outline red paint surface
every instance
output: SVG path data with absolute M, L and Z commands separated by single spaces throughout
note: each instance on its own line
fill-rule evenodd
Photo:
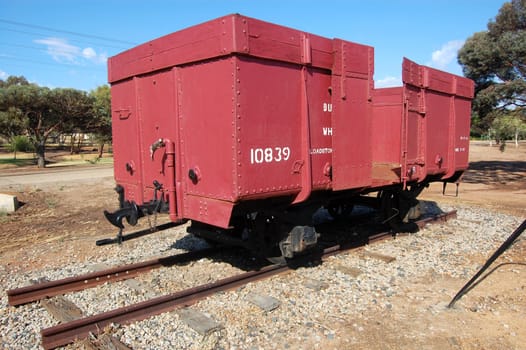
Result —
M 342 190 L 352 190 L 365 193 L 387 185 L 426 181 L 451 178 L 466 168 L 469 139 L 470 102 L 473 95 L 473 83 L 466 79 L 418 65 L 408 60 L 403 63 L 403 88 L 374 89 L 373 77 L 374 67 L 373 48 L 339 39 L 329 39 L 238 15 L 230 15 L 165 36 L 119 54 L 109 60 L 109 78 L 112 88 L 112 111 L 116 182 L 124 187 L 126 199 L 141 204 L 153 200 L 153 180 L 161 182 L 164 199 L 170 199 L 171 220 L 187 218 L 226 228 L 236 205 L 247 201 L 270 198 L 284 198 L 292 204 L 308 200 L 314 192 L 324 191 L 327 197 Z M 150 146 L 159 139 L 170 140 L 172 147 L 159 148 L 150 158 Z

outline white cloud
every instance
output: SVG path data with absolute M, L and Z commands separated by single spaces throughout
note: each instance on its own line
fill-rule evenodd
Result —
M 401 77 L 387 76 L 387 77 L 375 81 L 375 88 L 394 87 L 398 86 L 402 86 L 402 81 Z
M 106 63 L 107 59 L 107 54 L 105 53 L 101 53 L 97 54 L 95 50 L 90 47 L 86 47 L 88 48 L 83 49 L 82 53 L 83 57 L 95 63 L 100 63 L 102 64 Z
M 42 44 L 47 46 L 47 53 L 52 56 L 55 61 L 60 62 L 69 62 L 73 63 L 77 62 L 77 58 L 80 54 L 80 48 L 76 46 L 70 44 L 64 39 L 52 37 L 48 38 L 36 40 L 35 39 L 35 43 Z
M 90 47 L 83 49 L 82 54 L 85 58 L 90 59 L 91 59 L 97 56 L 97 55 L 94 49 Z
M 1 70 L 0 71 L 0 79 L 4 80 L 8 78 L 9 74 L 8 75 L 5 71 Z
M 60 63 L 69 63 L 81 65 L 87 61 L 98 64 L 106 63 L 107 57 L 106 53 L 97 53 L 93 48 L 89 47 L 83 49 L 77 46 L 68 43 L 67 39 L 52 37 L 36 40 L 35 43 L 41 44 L 47 46 L 47 53 L 56 61 Z
M 430 65 L 436 68 L 442 69 L 446 69 L 449 64 L 453 62 L 456 62 L 457 54 L 459 50 L 463 45 L 465 41 L 457 40 L 453 40 L 444 44 L 441 49 L 437 50 L 432 53 L 432 60 Z

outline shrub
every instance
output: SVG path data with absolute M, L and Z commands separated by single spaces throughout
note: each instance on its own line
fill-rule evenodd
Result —
M 15 160 L 16 158 L 16 153 L 19 152 L 29 152 L 34 150 L 34 148 L 33 144 L 29 138 L 27 136 L 19 135 L 20 136 L 15 136 L 11 138 L 9 143 L 8 146 L 8 150 L 15 153 L 14 154 Z

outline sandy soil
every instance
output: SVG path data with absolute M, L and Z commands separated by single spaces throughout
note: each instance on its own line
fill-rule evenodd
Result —
M 468 298 L 463 298 L 467 306 L 445 311 L 444 296 L 436 291 L 457 291 L 461 286 L 457 280 L 443 276 L 427 275 L 418 284 L 407 285 L 407 294 L 393 302 L 393 308 L 387 319 L 385 314 L 372 314 L 365 316 L 365 332 L 359 334 L 359 348 L 365 349 L 376 348 L 370 344 L 382 344 L 382 349 L 526 349 L 526 288 L 524 275 L 526 271 L 526 244 L 522 242 L 506 252 L 499 260 L 502 264 L 494 263 L 495 272 L 481 282 L 480 287 L 472 290 Z M 441 203 L 450 203 L 459 206 L 466 204 L 478 206 L 518 216 L 526 219 L 526 143 L 521 143 L 519 149 L 509 143 L 503 153 L 497 146 L 490 147 L 487 142 L 472 142 L 470 146 L 470 166 L 464 175 L 459 188 L 459 195 L 455 198 L 455 185 L 447 186 L 446 197 L 442 193 L 442 183 L 434 183 L 422 193 L 421 199 L 432 200 Z M 480 266 L 486 262 L 488 256 L 468 257 Z M 426 308 L 436 304 L 436 312 L 429 312 Z M 407 298 L 412 295 L 421 297 Z
M 34 269 L 40 266 L 63 266 L 73 259 L 82 259 L 83 254 L 95 248 L 94 243 L 96 239 L 114 236 L 116 232 L 114 227 L 107 223 L 102 214 L 103 209 L 116 209 L 117 199 L 112 178 L 92 179 L 79 182 L 62 182 L 58 174 L 56 183 L 3 187 L 0 192 L 15 194 L 24 205 L 15 214 L 9 215 L 0 215 L 0 225 L 2 229 L 0 244 L 0 262 L 4 265 L 21 265 L 20 269 Z M 492 305 L 491 311 L 455 310 L 440 313 L 432 317 L 421 312 L 424 303 L 417 298 L 409 302 L 404 298 L 399 298 L 393 305 L 393 310 L 387 320 L 383 314 L 367 314 L 364 320 L 366 331 L 360 333 L 359 348 L 369 348 L 378 339 L 384 339 L 379 343 L 390 345 L 383 349 L 417 348 L 428 349 L 501 349 L 517 348 L 517 338 L 510 343 L 510 332 L 520 333 L 518 339 L 525 339 L 525 329 L 523 317 L 526 313 L 525 284 L 517 282 L 514 269 L 520 269 L 524 275 L 524 265 L 502 268 L 485 282 L 492 291 L 491 296 L 475 289 L 473 308 L 477 305 L 476 301 Z M 504 153 L 496 147 L 474 142 L 470 150 L 470 167 L 464 177 L 459 189 L 459 196 L 455 198 L 455 185 L 448 187 L 446 196 L 442 196 L 442 184 L 434 184 L 422 194 L 422 198 L 440 203 L 468 204 L 480 206 L 526 218 L 526 143 L 522 143 L 518 149 L 509 144 Z M 428 290 L 458 289 L 458 282 L 444 277 L 428 276 L 415 285 L 408 286 L 408 293 L 424 293 Z M 510 260 L 525 263 L 526 252 L 523 246 L 507 253 Z M 482 265 L 487 257 L 482 256 L 470 258 Z M 34 252 L 43 250 L 33 248 L 45 246 L 46 253 L 35 256 Z M 448 336 L 461 330 L 462 337 Z M 419 320 L 415 329 L 415 317 Z M 160 223 L 167 219 L 161 218 Z M 5 170 L 0 170 L 5 176 Z
M 470 146 L 470 163 L 469 168 L 465 173 L 459 187 L 459 196 L 455 198 L 455 184 L 449 184 L 446 191 L 446 196 L 442 195 L 442 183 L 435 183 L 423 192 L 421 199 L 433 200 L 444 203 L 467 204 L 472 204 L 520 216 L 526 217 L 526 142 L 520 143 L 517 149 L 514 144 L 508 144 L 504 152 L 501 152 L 497 146 L 490 147 L 487 142 L 472 142 Z

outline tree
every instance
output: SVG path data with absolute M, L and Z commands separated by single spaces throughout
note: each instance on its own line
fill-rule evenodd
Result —
M 515 143 L 515 147 L 518 147 L 519 136 L 526 135 L 526 124 L 521 116 L 516 113 L 500 113 L 499 111 L 495 111 L 495 115 L 492 124 L 492 128 L 494 129 L 496 138 L 498 140 L 513 139 Z
M 50 99 L 50 106 L 53 110 L 55 117 L 61 120 L 61 125 L 52 131 L 62 133 L 64 132 L 72 134 L 77 133 L 81 133 L 86 131 L 87 125 L 90 121 L 92 116 L 92 111 L 93 99 L 84 91 L 68 88 L 58 88 L 52 90 L 49 97 Z
M 92 101 L 86 92 L 72 89 L 51 89 L 28 83 L 25 79 L 9 79 L 0 85 L 0 127 L 9 126 L 10 134 L 27 134 L 33 142 L 36 151 L 38 168 L 45 167 L 45 147 L 48 137 L 54 132 L 63 132 L 86 124 L 91 113 Z
M 8 149 L 14 153 L 14 159 L 16 160 L 17 151 L 18 152 L 22 151 L 23 152 L 32 151 L 33 149 L 31 142 L 26 136 L 16 135 L 18 136 L 13 136 L 10 140 L 8 147 Z
M 90 96 L 93 102 L 92 113 L 92 118 L 87 126 L 90 131 L 94 133 L 95 137 L 99 144 L 98 158 L 102 158 L 105 143 L 111 142 L 112 138 L 111 109 L 111 100 L 110 89 L 108 85 L 102 85 L 91 91 Z
M 23 120 L 25 126 L 35 145 L 38 167 L 45 167 L 45 142 L 50 133 L 59 127 L 61 122 L 52 112 L 49 102 L 50 89 L 37 86 L 33 84 L 27 85 L 12 85 L 6 88 L 4 93 L 5 97 L 2 102 L 1 109 L 9 111 L 16 110 Z
M 21 76 L 10 76 L 5 80 L 7 81 L 4 81 L 0 79 L 0 88 L 5 88 L 12 85 L 29 85 L 29 83 L 25 77 Z
M 475 98 L 473 102 L 473 131 L 479 135 L 490 128 L 496 116 L 511 113 L 523 121 L 526 104 L 526 0 L 514 0 L 510 2 L 504 3 L 495 19 L 488 23 L 488 30 L 476 33 L 467 40 L 459 52 L 458 59 L 465 76 L 475 81 Z
M 2 136 L 6 139 L 10 139 L 15 136 L 20 135 L 24 133 L 26 129 L 26 119 L 23 115 L 18 109 L 13 107 L 10 107 L 3 111 L 0 109 L 0 136 Z M 0 90 L 0 105 L 2 105 L 2 100 L 4 97 Z
M 10 86 L 16 85 L 20 86 L 24 85 L 25 86 L 30 85 L 24 77 L 9 76 L 6 81 L 0 80 L 0 136 L 2 136 L 9 140 L 18 135 L 23 134 L 27 127 L 25 118 L 21 111 L 15 107 L 8 104 L 8 97 L 6 89 Z

